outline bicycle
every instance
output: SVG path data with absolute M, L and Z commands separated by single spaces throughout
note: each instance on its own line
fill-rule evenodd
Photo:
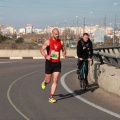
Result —
M 83 59 L 83 64 L 82 64 L 80 69 L 79 70 L 78 74 L 78 78 L 80 82 L 80 86 L 85 90 L 86 90 L 87 84 L 87 68 L 86 63 L 87 65 L 86 61 L 87 63 L 88 59 Z

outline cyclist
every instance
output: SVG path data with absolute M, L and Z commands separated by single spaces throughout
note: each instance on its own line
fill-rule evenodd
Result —
M 45 89 L 48 84 L 50 83 L 52 75 L 53 75 L 53 82 L 51 87 L 51 91 L 50 95 L 49 102 L 54 103 L 57 101 L 54 98 L 54 94 L 57 87 L 58 79 L 60 75 L 61 69 L 60 53 L 60 50 L 62 50 L 63 56 L 64 58 L 68 58 L 66 56 L 66 49 L 65 49 L 63 41 L 59 39 L 59 30 L 56 28 L 55 27 L 52 31 L 52 37 L 50 39 L 46 40 L 44 44 L 42 46 L 40 50 L 41 54 L 43 55 L 46 60 L 45 65 L 45 80 L 43 81 L 41 85 L 42 89 Z M 45 50 L 47 50 L 47 55 L 45 51 Z
M 88 33 L 84 33 L 82 38 L 78 41 L 77 48 L 78 63 L 77 75 L 79 73 L 81 66 L 83 63 L 83 59 L 87 59 L 86 63 L 87 69 L 87 74 L 85 80 L 87 85 L 88 83 L 88 78 L 87 80 L 88 73 L 88 61 L 89 61 L 92 61 L 93 51 L 93 46 L 91 40 L 89 38 L 89 34 Z M 81 79 L 82 81 L 82 78 Z

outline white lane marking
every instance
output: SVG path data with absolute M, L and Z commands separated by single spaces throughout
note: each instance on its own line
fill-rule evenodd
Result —
M 24 78 L 32 74 L 42 71 L 43 70 L 37 70 L 39 71 L 35 71 L 25 75 L 17 79 L 12 83 L 10 85 L 7 92 L 7 96 L 8 100 L 12 106 L 24 119 L 29 120 L 30 120 L 27 116 L 22 113 L 13 102 L 10 96 L 10 94 L 11 90 L 15 83 L 16 83 L 23 78 Z
M 65 83 L 65 79 L 67 75 L 77 70 L 73 70 L 71 71 L 70 71 L 62 76 L 61 79 L 61 83 L 64 88 L 75 97 L 85 103 L 99 110 L 111 115 L 117 118 L 120 118 L 120 114 L 118 114 L 109 110 L 108 110 L 93 103 L 87 100 L 82 97 L 77 95 L 78 94 L 73 93 L 73 91 L 69 89 L 67 85 Z
M 24 59 L 21 57 L 10 57 L 10 59 Z
M 33 59 L 44 59 L 44 57 L 33 57 Z

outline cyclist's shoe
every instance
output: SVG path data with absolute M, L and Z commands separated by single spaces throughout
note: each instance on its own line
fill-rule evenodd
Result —
M 45 89 L 46 87 L 45 81 L 43 81 L 41 85 L 42 89 Z
M 56 103 L 58 101 L 56 100 L 52 97 L 50 97 L 49 100 L 50 103 Z
M 88 80 L 85 80 L 85 84 L 88 85 Z
M 81 74 L 80 76 L 80 80 L 83 80 L 83 76 Z
M 79 69 L 77 69 L 76 73 L 78 76 L 79 72 Z
M 81 81 L 83 81 L 83 79 L 82 75 L 78 75 L 78 79 Z

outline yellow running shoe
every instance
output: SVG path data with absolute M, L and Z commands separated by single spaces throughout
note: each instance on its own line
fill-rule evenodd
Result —
M 45 89 L 46 87 L 45 81 L 43 81 L 41 85 L 42 89 Z
M 56 103 L 57 101 L 52 97 L 50 97 L 49 100 L 50 103 Z

